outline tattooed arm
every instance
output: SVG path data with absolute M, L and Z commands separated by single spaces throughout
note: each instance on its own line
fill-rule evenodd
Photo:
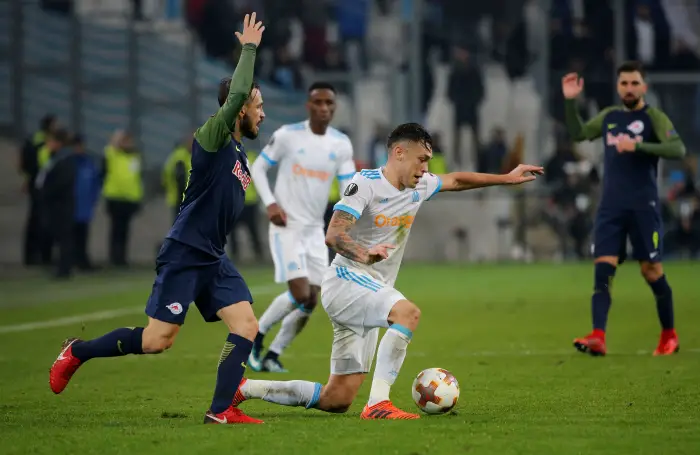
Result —
M 326 233 L 326 245 L 342 256 L 359 263 L 370 265 L 388 258 L 389 255 L 388 250 L 396 247 L 394 245 L 383 243 L 366 248 L 351 238 L 349 231 L 355 223 L 357 219 L 354 215 L 342 210 L 335 210 Z
M 326 245 L 338 254 L 354 261 L 366 264 L 369 264 L 369 250 L 361 245 L 351 238 L 349 231 L 355 224 L 357 220 L 352 214 L 339 210 L 334 211 L 326 235 Z

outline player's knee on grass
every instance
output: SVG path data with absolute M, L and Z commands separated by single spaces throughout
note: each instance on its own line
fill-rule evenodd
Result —
M 254 340 L 258 332 L 258 322 L 253 311 L 250 302 L 242 301 L 223 308 L 217 312 L 217 316 L 227 325 L 229 332 L 238 335 L 251 341 Z
M 407 300 L 400 300 L 392 307 L 387 321 L 391 324 L 398 324 L 412 331 L 417 329 L 421 314 L 420 309 L 413 303 Z
M 328 383 L 322 388 L 318 403 L 316 408 L 327 412 L 336 413 L 344 413 L 348 411 L 358 392 L 364 380 L 365 375 L 359 373 L 348 375 L 331 375 Z
M 142 336 L 142 351 L 147 354 L 155 354 L 160 353 L 170 348 L 173 344 L 180 327 L 178 325 L 161 321 L 149 317 L 149 322 L 147 326 L 143 331 Z
M 659 262 L 651 262 L 642 261 L 640 264 L 640 270 L 642 275 L 647 282 L 655 282 L 661 278 L 664 274 L 662 264 Z

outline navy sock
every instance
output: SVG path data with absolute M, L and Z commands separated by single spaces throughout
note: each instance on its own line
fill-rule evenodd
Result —
M 608 315 L 611 304 L 611 300 L 610 289 L 612 284 L 612 280 L 616 271 L 616 267 L 609 263 L 601 262 L 595 264 L 594 285 L 594 293 L 592 297 L 592 311 L 593 329 L 606 330 Z
M 653 282 L 648 282 L 656 299 L 656 303 L 658 316 L 663 329 L 674 329 L 674 316 L 672 291 L 664 274 L 659 279 Z
M 95 358 L 102 357 L 115 357 L 130 354 L 143 354 L 142 345 L 142 340 L 143 328 L 140 327 L 136 328 L 119 328 L 100 337 L 92 340 L 76 343 L 72 347 L 72 354 L 82 362 Z
M 258 332 L 254 341 L 254 346 L 255 344 L 256 349 L 261 350 L 263 346 L 263 342 L 264 340 L 265 334 Z
M 246 362 L 252 349 L 253 342 L 231 332 L 228 336 L 220 357 L 217 375 L 217 380 L 211 407 L 211 411 L 216 414 L 223 412 L 232 404 L 235 393 L 243 377 L 246 367 Z

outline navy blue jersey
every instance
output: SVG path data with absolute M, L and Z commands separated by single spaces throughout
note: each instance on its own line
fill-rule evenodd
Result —
M 654 155 L 639 153 L 619 153 L 616 148 L 617 143 L 622 137 L 627 137 L 639 142 L 650 143 L 659 143 L 660 139 L 656 135 L 649 106 L 645 106 L 642 110 L 631 111 L 615 108 L 609 109 L 602 121 L 602 128 L 604 132 L 604 157 L 603 186 L 600 206 L 604 207 L 638 209 L 658 206 L 658 196 L 657 177 L 659 157 Z
M 206 151 L 195 138 L 192 145 L 192 169 L 180 211 L 167 237 L 196 248 L 217 257 L 223 255 L 227 237 L 244 207 L 245 193 L 251 182 L 247 158 L 242 145 L 233 140 L 230 141 L 214 153 Z
M 167 237 L 205 252 L 217 258 L 225 254 L 226 237 L 232 229 L 244 206 L 245 193 L 251 182 L 247 159 L 242 145 L 232 138 L 237 118 L 251 90 L 256 50 L 256 45 L 247 44 L 243 46 L 240 59 L 232 78 L 228 95 L 224 103 L 216 113 L 212 116 L 195 132 L 192 147 L 192 168 L 179 213 Z
M 587 139 L 592 140 L 602 136 L 604 147 L 603 189 L 600 204 L 600 208 L 638 210 L 659 207 L 657 179 L 659 157 L 678 158 L 685 154 L 685 148 L 668 117 L 659 109 L 645 105 L 642 109 L 628 110 L 621 106 L 610 107 L 603 110 L 595 117 L 584 124 L 578 116 L 574 103 L 569 101 L 567 105 L 567 125 L 575 141 Z M 616 147 L 621 138 L 628 138 L 638 143 L 634 152 L 618 152 Z

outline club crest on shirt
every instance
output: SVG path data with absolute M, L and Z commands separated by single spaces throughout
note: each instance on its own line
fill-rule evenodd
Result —
M 233 175 L 237 177 L 241 183 L 242 186 L 245 192 L 246 191 L 251 182 L 251 178 L 243 169 L 240 160 L 237 160 L 232 171 Z
M 644 124 L 643 122 L 639 120 L 635 120 L 627 126 L 627 129 L 634 134 L 637 135 L 641 134 L 644 130 Z

